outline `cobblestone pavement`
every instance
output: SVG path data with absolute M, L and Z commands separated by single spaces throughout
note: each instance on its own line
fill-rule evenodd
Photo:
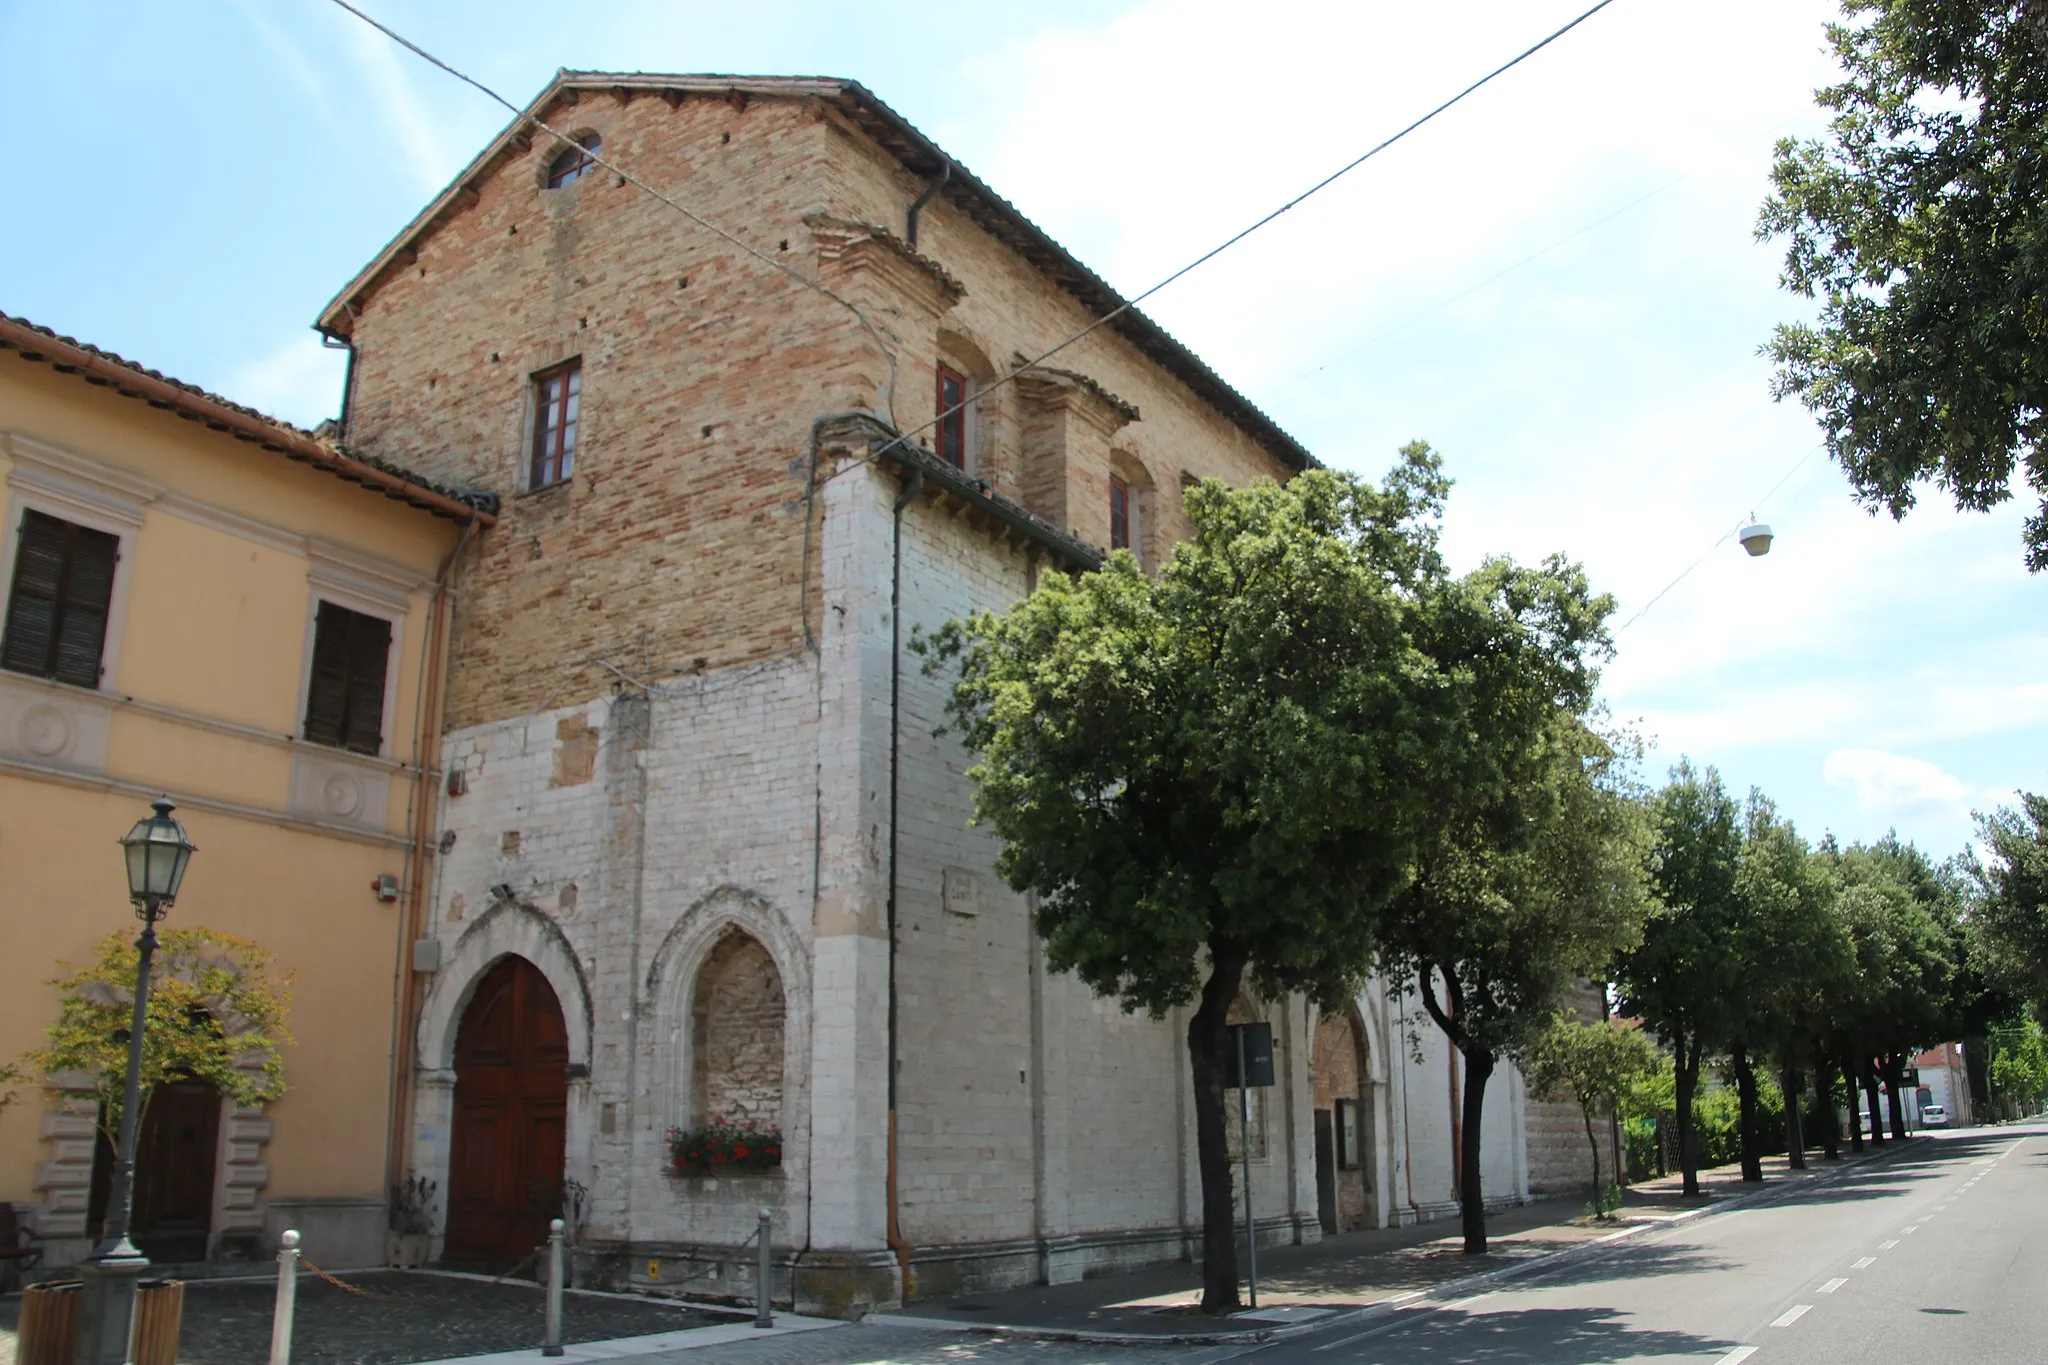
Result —
M 1246 1345 L 1194 1346 L 1168 1344 L 1110 1345 L 1027 1339 L 1009 1339 L 956 1331 L 856 1324 L 845 1327 L 773 1337 L 755 1342 L 723 1344 L 714 1350 L 678 1351 L 634 1357 L 621 1365 L 1007 1365 L 1029 1361 L 1034 1365 L 1208 1365 L 1245 1352 Z
M 305 1273 L 300 1278 L 294 1327 L 293 1365 L 402 1365 L 541 1345 L 545 1297 L 536 1285 L 427 1274 L 377 1273 L 340 1277 L 366 1292 L 367 1297 L 350 1294 Z M 273 1282 L 223 1284 L 193 1281 L 186 1284 L 179 1365 L 264 1365 L 268 1358 L 275 1287 Z M 732 1319 L 659 1302 L 570 1293 L 564 1304 L 564 1340 L 571 1343 L 675 1331 Z M 0 1365 L 10 1365 L 19 1298 L 0 1299 Z

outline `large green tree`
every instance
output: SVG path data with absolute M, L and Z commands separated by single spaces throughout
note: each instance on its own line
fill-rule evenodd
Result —
M 1786 1079 L 1806 1061 L 1823 1026 L 1829 994 L 1839 991 L 1855 967 L 1854 949 L 1845 925 L 1836 912 L 1838 893 L 1829 865 L 1811 857 L 1807 845 L 1767 798 L 1752 791 L 1744 816 L 1745 829 L 1736 869 L 1732 945 L 1741 964 L 1742 984 L 1728 1012 L 1729 1032 L 1724 1044 L 1738 1091 L 1741 1169 L 1744 1181 L 1761 1181 L 1763 1140 L 1758 1121 L 1757 1065 L 1774 1058 Z M 1796 1110 L 1800 1086 L 1786 1084 L 1787 1110 Z
M 1692 1114 L 1702 1065 L 1731 1032 L 1735 1005 L 1743 988 L 1741 959 L 1735 933 L 1737 880 L 1743 833 L 1739 810 L 1715 769 L 1697 770 L 1682 760 L 1651 805 L 1656 840 L 1653 885 L 1657 906 L 1644 927 L 1642 944 L 1622 959 L 1618 971 L 1623 1013 L 1641 1019 L 1669 1049 L 1674 1063 L 1674 1096 L 1684 1194 L 1698 1195 L 1698 1147 Z
M 2022 792 L 2017 807 L 2004 807 L 1977 818 L 1986 856 L 1975 872 L 1976 886 L 1967 911 L 1972 958 L 1991 982 L 2030 1006 L 2037 1019 L 2048 1020 L 2048 797 Z
M 2027 566 L 2048 568 L 2048 5 L 2036 0 L 1844 0 L 1845 21 L 1828 29 L 1845 77 L 1816 95 L 1833 116 L 1826 139 L 1780 142 L 1758 234 L 1788 239 L 1783 285 L 1821 304 L 1817 321 L 1782 324 L 1767 349 L 1777 363 L 1777 391 L 1800 397 L 1821 421 L 1831 451 L 1865 505 L 1902 517 L 1913 505 L 1920 485 L 1931 482 L 1968 510 L 2005 502 L 2017 466 L 2043 504 L 2025 525 Z
M 1036 926 L 1052 969 L 1073 972 L 1097 992 L 1154 1017 L 1193 1004 L 1187 1030 L 1203 1202 L 1204 1310 L 1224 1313 L 1239 1306 L 1232 1177 L 1226 1145 L 1225 1068 L 1228 1011 L 1247 980 L 1270 1000 L 1298 991 L 1333 1009 L 1361 988 L 1373 962 L 1378 911 L 1407 881 L 1434 771 L 1455 758 L 1468 724 L 1466 690 L 1417 645 L 1418 613 L 1441 587 L 1436 527 L 1447 488 L 1437 457 L 1417 443 L 1381 485 L 1322 469 L 1236 491 L 1212 480 L 1186 494 L 1192 533 L 1155 577 L 1122 552 L 1075 581 L 1053 574 L 1014 608 L 952 623 L 931 642 L 931 667 L 959 666 L 950 710 L 974 754 L 975 814 L 1003 839 L 997 869 L 1012 887 L 1037 894 Z
M 1575 573 L 1558 574 L 1553 565 L 1546 585 L 1499 591 L 1485 664 L 1470 656 L 1460 666 L 1476 675 L 1499 669 L 1498 685 L 1527 693 L 1532 715 L 1516 715 L 1517 705 L 1496 700 L 1473 733 L 1466 781 L 1441 783 L 1410 885 L 1390 904 L 1383 929 L 1382 962 L 1391 981 L 1411 981 L 1426 1011 L 1463 1058 L 1458 1184 L 1466 1253 L 1487 1251 L 1482 1171 L 1484 1105 L 1489 1081 L 1501 1060 L 1525 1058 L 1580 980 L 1605 980 L 1614 958 L 1637 944 L 1648 903 L 1645 864 L 1650 840 L 1640 806 L 1620 775 L 1615 752 L 1576 715 L 1579 665 L 1562 665 L 1574 649 L 1589 648 L 1604 599 L 1589 599 Z M 1520 572 L 1498 565 L 1501 583 L 1516 582 Z M 1548 599 L 1539 615 L 1530 606 Z
M 1903 1068 L 1914 1053 L 1953 1034 L 1958 1025 L 1956 941 L 1944 923 L 1940 900 L 1945 892 L 1929 861 L 1910 846 L 1891 838 L 1874 845 L 1822 850 L 1843 888 L 1838 909 L 1851 937 L 1857 962 L 1854 984 L 1842 992 L 1837 1023 L 1845 1070 L 1860 1086 L 1875 1118 L 1881 1081 L 1889 1088 L 1893 1136 L 1905 1135 L 1901 1091 Z

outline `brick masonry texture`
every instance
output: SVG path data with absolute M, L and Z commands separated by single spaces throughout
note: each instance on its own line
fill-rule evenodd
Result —
M 692 1088 L 693 1122 L 716 1117 L 749 1120 L 761 1125 L 779 1125 L 781 1119 L 786 1006 L 779 975 L 768 952 L 752 938 L 734 929 L 715 946 L 699 972 L 692 998 Z
M 418 242 L 417 257 L 358 302 L 349 440 L 442 481 L 504 494 L 502 521 L 468 550 L 459 570 L 443 765 L 461 775 L 441 800 L 429 930 L 446 948 L 421 1010 L 412 1165 L 445 1179 L 455 1033 L 475 979 L 505 952 L 532 958 L 562 1001 L 571 1053 L 567 1175 L 590 1190 L 578 1263 L 614 1285 L 741 1285 L 757 1208 L 773 1210 L 779 1298 L 830 1313 L 987 1284 L 1063 1279 L 1190 1253 L 1201 1221 L 1182 1014 L 1135 1019 L 1044 967 L 1026 901 L 995 876 L 995 838 L 971 823 L 970 758 L 945 728 L 948 685 L 906 650 L 892 730 L 892 530 L 901 482 L 825 416 L 859 411 L 911 428 L 931 417 L 938 360 L 986 380 L 1092 320 L 1071 297 L 940 199 L 926 210 L 918 258 L 888 235 L 920 185 L 831 109 L 787 99 L 665 99 L 590 89 L 541 113 L 565 130 L 598 132 L 607 154 L 859 305 L 868 320 L 734 250 L 600 169 L 564 189 L 542 189 L 543 145 L 477 182 L 475 203 Z M 1286 477 L 1287 467 L 1107 328 L 983 403 L 969 424 L 972 474 L 1087 543 L 1106 544 L 1111 472 L 1137 490 L 1140 553 L 1156 565 L 1186 528 L 1179 493 L 1188 478 Z M 1414 1008 L 1376 984 L 1358 999 L 1360 1053 L 1335 1077 L 1313 1075 L 1315 1019 L 1300 999 L 1248 1003 L 1274 1025 L 1280 1085 L 1260 1095 L 1251 1198 L 1263 1240 L 1318 1237 L 1312 1112 L 1333 1084 L 1366 1100 L 1374 1150 L 1347 1210 L 1361 1223 L 1407 1222 L 1450 1210 L 1450 1057 Z M 900 511 L 903 639 L 967 612 L 1008 606 L 1056 567 L 928 488 Z M 678 1180 L 663 1169 L 667 1128 L 731 1110 L 780 1124 L 783 1170 L 746 1179 Z M 574 477 L 556 488 L 526 488 L 532 373 L 579 357 L 583 414 Z M 895 845 L 898 1205 L 913 1281 L 905 1286 L 886 1238 L 891 754 L 901 786 Z M 1526 1197 L 1519 1080 L 1503 1072 L 1486 1143 L 1489 1190 Z

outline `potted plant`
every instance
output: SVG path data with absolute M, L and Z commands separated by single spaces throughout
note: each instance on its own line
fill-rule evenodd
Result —
M 386 1264 L 392 1268 L 412 1269 L 424 1266 L 430 1257 L 436 1182 L 415 1174 L 392 1189 L 386 1245 Z
M 669 1167 L 674 1176 L 689 1178 L 724 1175 L 761 1174 L 779 1170 L 782 1159 L 782 1137 L 779 1127 L 735 1115 L 713 1119 L 691 1129 L 672 1128 L 668 1131 Z

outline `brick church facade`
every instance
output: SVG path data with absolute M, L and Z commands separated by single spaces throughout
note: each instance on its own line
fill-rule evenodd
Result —
M 1194 1254 L 1201 1216 L 1182 1018 L 1133 1018 L 1044 966 L 1024 901 L 993 875 L 993 836 L 970 825 L 966 754 L 941 729 L 945 688 L 906 648 L 916 631 L 1026 595 L 1040 574 L 1088 568 L 1114 543 L 1157 565 L 1181 531 L 1184 480 L 1286 478 L 1312 457 L 1177 342 L 1133 310 L 914 442 L 891 438 L 1113 310 L 1122 300 L 1008 204 L 861 87 L 845 81 L 561 73 L 528 112 L 747 242 L 754 257 L 523 120 L 504 131 L 325 311 L 320 328 L 352 347 L 344 439 L 443 483 L 498 492 L 503 514 L 467 548 L 458 571 L 434 866 L 414 960 L 415 1047 L 404 1064 L 403 1166 L 437 1182 L 436 1232 L 449 1259 L 505 1259 L 566 1208 L 585 1283 L 749 1294 L 756 1210 L 772 1209 L 778 1301 L 835 1313 L 986 1286 L 1064 1279 Z M 1301 999 L 1241 1002 L 1274 1026 L 1280 1079 L 1253 1117 L 1253 1211 L 1268 1242 L 1439 1216 L 1453 1210 L 1457 1067 L 1413 1001 L 1375 989 L 1344 1014 L 1319 1019 Z M 1572 1185 L 1585 1161 L 1576 1115 L 1534 1105 L 1504 1068 L 1488 1105 L 1487 1190 L 1505 1202 Z M 671 1171 L 666 1134 L 729 1115 L 781 1133 L 780 1169 L 703 1178 Z

